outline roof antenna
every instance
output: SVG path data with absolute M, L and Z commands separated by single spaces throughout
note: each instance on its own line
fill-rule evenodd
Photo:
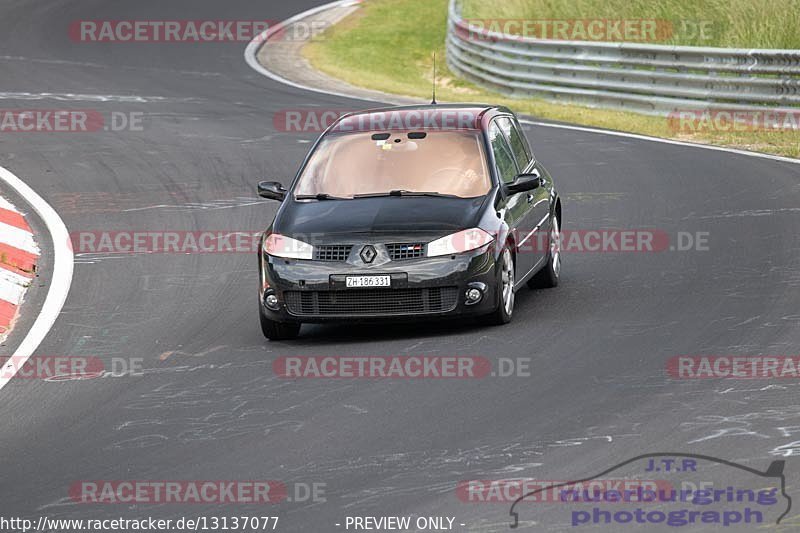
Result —
M 432 100 L 431 105 L 437 105 L 436 96 L 436 54 L 434 51 L 433 56 L 433 96 Z

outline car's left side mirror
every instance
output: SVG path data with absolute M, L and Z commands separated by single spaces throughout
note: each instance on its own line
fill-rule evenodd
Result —
M 512 182 L 504 185 L 504 191 L 510 195 L 522 192 L 533 190 L 543 185 L 543 180 L 538 173 L 519 174 Z
M 258 185 L 258 195 L 263 198 L 271 199 L 281 201 L 285 199 L 287 191 L 280 182 L 261 181 Z

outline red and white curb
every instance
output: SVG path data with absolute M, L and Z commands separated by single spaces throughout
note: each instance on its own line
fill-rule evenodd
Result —
M 4 339 L 10 331 L 17 317 L 19 307 L 23 301 L 25 293 L 35 274 L 35 269 L 41 252 L 35 241 L 33 232 L 22 214 L 9 202 L 0 196 L 0 342 Z
M 52 271 L 44 272 L 39 268 L 39 275 L 45 277 L 49 283 L 47 294 L 35 320 L 12 355 L 0 370 L 0 389 L 6 386 L 39 346 L 49 332 L 59 315 L 68 296 L 73 276 L 74 258 L 68 230 L 54 209 L 28 185 L 6 168 L 0 167 L 0 180 L 14 191 L 25 204 L 25 209 L 29 208 L 39 216 L 47 230 L 53 249 Z M 7 303 L 18 307 L 24 295 L 24 290 L 31 280 L 26 265 L 32 266 L 40 251 L 34 241 L 27 223 L 9 203 L 4 201 L 1 205 L 5 218 L 0 221 L 0 246 L 8 246 L 7 262 L 16 261 L 12 269 L 0 269 L 0 298 L 8 297 Z M 12 320 L 17 311 L 14 306 Z

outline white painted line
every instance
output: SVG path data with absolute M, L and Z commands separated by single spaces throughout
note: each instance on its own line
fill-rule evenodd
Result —
M 2 300 L 18 306 L 22 303 L 23 297 L 31 280 L 7 269 L 0 267 L 0 300 Z
M 272 33 L 283 27 L 296 21 L 326 10 L 358 3 L 352 0 L 339 0 L 303 12 L 288 19 L 279 25 L 264 32 L 248 44 L 244 53 L 245 59 L 249 66 L 259 73 L 280 83 L 296 88 L 317 93 L 371 102 L 385 103 L 391 99 L 393 95 L 386 94 L 386 100 L 379 100 L 367 97 L 355 96 L 308 86 L 294 82 L 272 72 L 257 61 L 257 53 Z M 693 143 L 673 140 L 631 133 L 604 130 L 581 126 L 564 124 L 556 124 L 521 118 L 520 122 L 543 127 L 548 127 L 630 138 L 653 142 L 657 142 L 690 148 L 694 148 L 724 152 L 740 155 L 796 164 L 800 163 L 800 159 L 791 158 L 718 146 Z
M 19 212 L 14 205 L 9 202 L 4 198 L 0 196 L 0 208 L 11 211 L 18 212 Z
M 382 103 L 382 101 L 368 98 L 356 97 L 346 94 L 333 91 L 320 89 L 296 83 L 270 71 L 257 60 L 258 52 L 272 34 L 299 20 L 327 10 L 361 3 L 353 0 L 338 0 L 305 11 L 293 16 L 263 32 L 250 42 L 245 49 L 244 56 L 248 65 L 259 73 L 280 83 L 296 88 L 313 92 L 346 98 Z
M 0 222 L 0 243 L 2 243 L 35 255 L 40 255 L 40 251 L 35 241 L 32 233 L 26 230 Z
M 10 368 L 4 370 L 0 379 L 0 390 L 6 385 L 34 352 L 50 330 L 62 309 L 70 289 L 73 273 L 73 254 L 67 228 L 54 209 L 30 187 L 7 169 L 0 167 L 0 178 L 19 194 L 43 220 L 52 240 L 54 257 L 52 274 L 50 278 L 50 286 L 42 308 L 33 325 L 9 361 L 13 361 Z
M 755 157 L 796 164 L 800 164 L 800 159 L 786 157 L 742 150 L 712 145 L 708 145 L 674 140 L 655 137 L 638 134 L 597 129 L 588 127 L 573 125 L 548 123 L 527 119 L 520 119 L 521 123 L 544 127 L 548 127 L 593 133 L 615 136 L 668 144 L 691 148 L 696 148 L 731 153 L 744 156 Z

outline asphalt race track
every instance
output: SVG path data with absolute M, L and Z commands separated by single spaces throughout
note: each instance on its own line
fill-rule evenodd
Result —
M 707 454 L 764 470 L 773 459 L 785 458 L 788 491 L 800 480 L 800 438 L 787 428 L 800 426 L 797 380 L 672 380 L 664 373 L 668 359 L 677 355 L 795 355 L 800 345 L 800 165 L 709 150 L 531 125 L 526 131 L 537 156 L 553 174 L 564 199 L 564 229 L 655 228 L 668 234 L 708 232 L 708 250 L 564 254 L 563 283 L 551 291 L 520 290 L 513 322 L 501 328 L 471 323 L 430 323 L 389 326 L 305 326 L 298 341 L 267 343 L 259 330 L 256 305 L 257 265 L 253 253 L 77 255 L 72 290 L 62 313 L 37 353 L 142 361 L 143 371 L 96 379 L 53 382 L 14 378 L 2 391 L 0 513 L 5 516 L 79 518 L 277 515 L 281 531 L 342 531 L 346 516 L 455 516 L 458 531 L 506 531 L 509 505 L 465 503 L 455 496 L 459 480 L 510 478 L 578 479 L 640 454 L 665 451 Z M 289 182 L 316 135 L 285 133 L 272 126 L 275 112 L 309 106 L 337 109 L 375 105 L 286 87 L 254 72 L 243 60 L 244 43 L 77 43 L 69 40 L 68 23 L 82 19 L 285 19 L 316 2 L 214 1 L 5 0 L 0 6 L 0 108 L 68 108 L 143 114 L 143 131 L 0 134 L 0 163 L 28 183 L 57 210 L 70 231 L 261 230 L 268 224 L 278 204 L 257 199 L 254 186 L 260 178 Z M 69 498 L 69 487 L 81 480 L 157 480 L 280 480 L 287 484 L 324 483 L 325 501 L 278 503 L 264 511 L 245 504 L 77 504 Z M 472 355 L 492 360 L 530 358 L 530 375 L 459 380 L 280 379 L 273 372 L 272 361 L 286 355 Z M 794 512 L 775 530 L 793 531 Z M 106 96 L 57 98 L 42 93 Z M 555 524 L 538 530 L 566 531 Z

